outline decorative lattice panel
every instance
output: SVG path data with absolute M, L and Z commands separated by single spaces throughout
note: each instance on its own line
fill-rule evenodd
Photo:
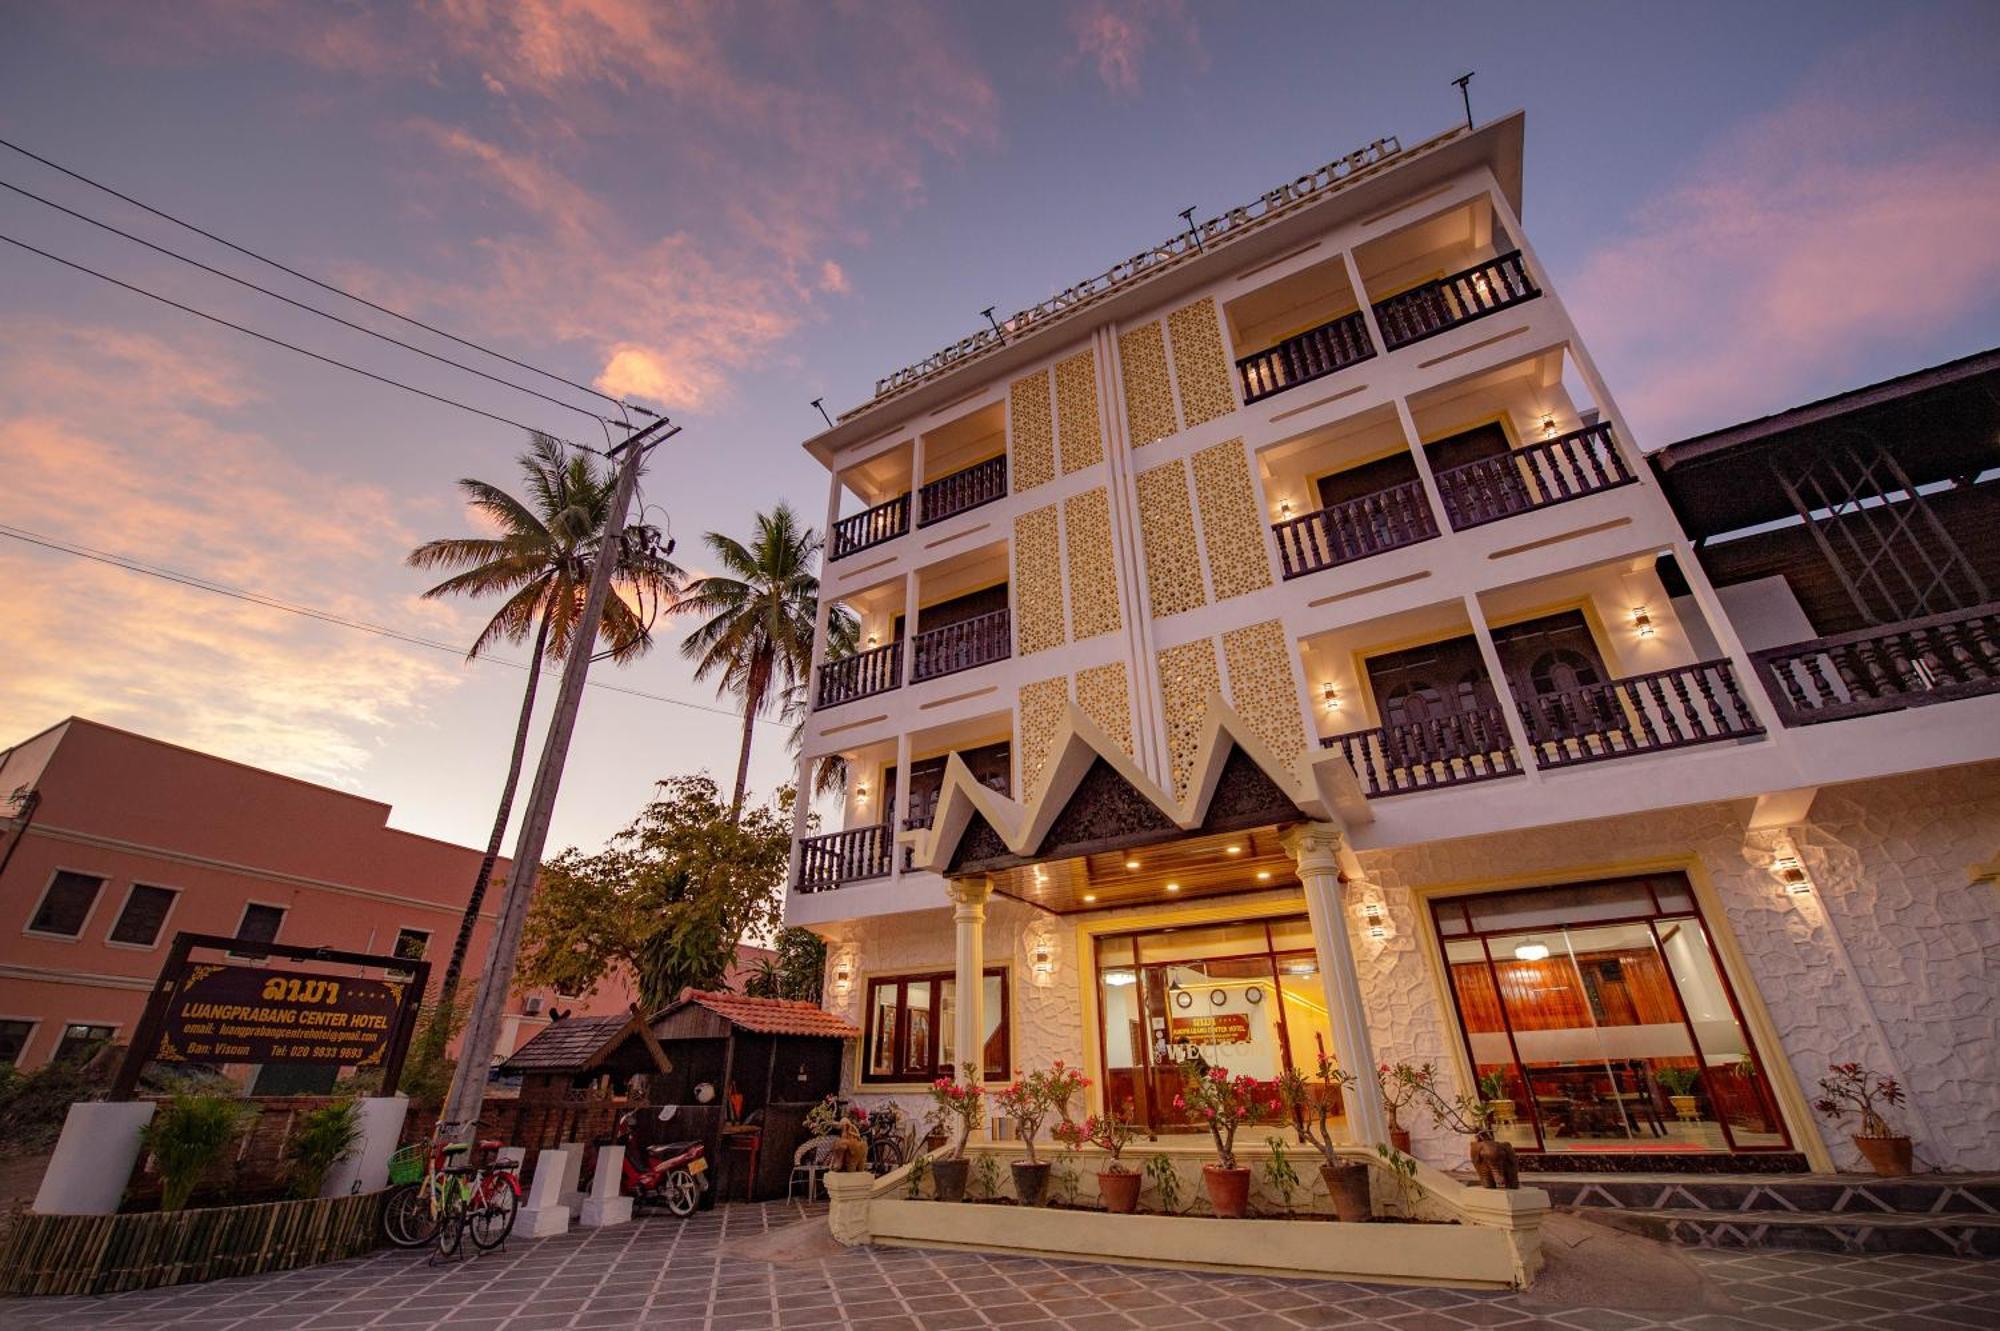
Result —
M 1136 476 L 1141 533 L 1144 545 L 1150 610 L 1155 618 L 1174 615 L 1207 604 L 1184 462 L 1177 460 Z
M 1079 709 L 1130 754 L 1133 748 L 1127 669 L 1121 661 L 1081 670 L 1075 677 L 1076 697 Z
M 1038 790 L 1062 716 L 1067 696 L 1067 678 L 1060 677 L 1024 684 L 1019 691 L 1019 711 L 1022 796 L 1024 801 L 1031 799 Z
M 1119 339 L 1123 386 L 1131 446 L 1138 447 L 1167 437 L 1179 431 L 1167 365 L 1165 339 L 1160 321 L 1153 321 L 1121 334 Z
M 1065 640 L 1064 597 L 1056 505 L 1050 505 L 1018 515 L 1014 522 L 1013 577 L 1017 610 L 1017 644 L 1022 656 L 1062 645 Z
M 1221 601 L 1270 586 L 1273 579 L 1264 536 L 1264 525 L 1252 488 L 1243 440 L 1233 438 L 1193 454 L 1194 472 L 1206 552 L 1216 600 Z
M 1157 658 L 1175 794 L 1185 795 L 1200 736 L 1200 723 L 1210 696 L 1221 692 L 1220 676 L 1213 639 L 1204 638 L 1159 652 Z
M 1233 707 L 1248 725 L 1280 755 L 1293 759 L 1306 749 L 1293 656 L 1280 620 L 1271 620 L 1228 631 L 1222 637 Z
M 1012 382 L 1010 390 L 1009 431 L 1011 487 L 1017 494 L 1053 480 L 1055 473 L 1054 427 L 1050 401 L 1050 375 L 1044 370 Z
M 1093 353 L 1087 349 L 1058 363 L 1055 368 L 1056 408 L 1060 434 L 1061 469 L 1065 475 L 1102 463 L 1104 455 Z
M 1112 542 L 1107 488 L 1099 487 L 1070 497 L 1064 503 L 1063 519 L 1067 544 L 1072 635 L 1077 641 L 1119 630 L 1122 626 Z
M 1179 388 L 1183 416 L 1189 429 L 1237 410 L 1237 403 L 1229 364 L 1224 351 L 1216 309 L 1212 300 L 1205 298 L 1173 311 L 1168 317 L 1175 377 Z

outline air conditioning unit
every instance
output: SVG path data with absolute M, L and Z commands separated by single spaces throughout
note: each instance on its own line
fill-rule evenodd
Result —
M 525 1014 L 531 1016 L 539 1015 L 543 1008 L 543 998 L 538 995 L 528 995 L 525 1000 Z

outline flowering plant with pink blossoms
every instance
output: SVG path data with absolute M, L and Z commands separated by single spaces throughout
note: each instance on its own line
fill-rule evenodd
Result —
M 976 1065 L 966 1064 L 963 1071 L 968 1079 L 962 1083 L 949 1078 L 937 1078 L 929 1091 L 934 1107 L 929 1117 L 930 1126 L 937 1128 L 956 1126 L 956 1139 L 951 1146 L 947 1158 L 954 1160 L 963 1159 L 968 1138 L 981 1119 L 986 1091 L 979 1081 Z
M 1185 1087 L 1172 1103 L 1176 1109 L 1190 1112 L 1209 1127 L 1217 1149 L 1219 1167 L 1228 1171 L 1238 1168 L 1233 1146 L 1237 1130 L 1243 1124 L 1259 1121 L 1278 1112 L 1279 1101 L 1269 1087 L 1244 1074 L 1231 1079 L 1226 1068 L 1215 1066 L 1201 1072 L 1185 1067 Z

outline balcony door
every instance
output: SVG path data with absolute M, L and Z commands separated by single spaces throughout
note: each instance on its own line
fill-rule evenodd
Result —
M 1370 657 L 1365 665 L 1382 720 L 1385 747 L 1393 766 L 1419 766 L 1485 751 L 1460 734 L 1463 716 L 1490 712 L 1497 700 L 1474 638 L 1468 635 L 1416 648 Z
M 1607 686 L 1612 678 L 1581 610 L 1570 610 L 1493 630 L 1493 640 L 1511 689 L 1529 715 L 1528 726 L 1533 740 L 1561 740 L 1622 728 L 1626 718 Z

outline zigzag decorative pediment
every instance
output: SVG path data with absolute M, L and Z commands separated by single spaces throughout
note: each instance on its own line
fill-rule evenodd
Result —
M 1156 842 L 1182 834 L 1239 830 L 1302 820 L 1337 821 L 1340 814 L 1367 813 L 1352 771 L 1337 754 L 1309 754 L 1291 762 L 1276 754 L 1219 696 L 1211 698 L 1184 796 L 1177 797 L 1150 778 L 1130 755 L 1073 704 L 1066 705 L 1062 726 L 1054 738 L 1041 787 L 1023 801 L 1003 796 L 978 782 L 956 754 L 948 760 L 931 828 L 907 839 L 915 868 L 951 874 L 982 871 Z

